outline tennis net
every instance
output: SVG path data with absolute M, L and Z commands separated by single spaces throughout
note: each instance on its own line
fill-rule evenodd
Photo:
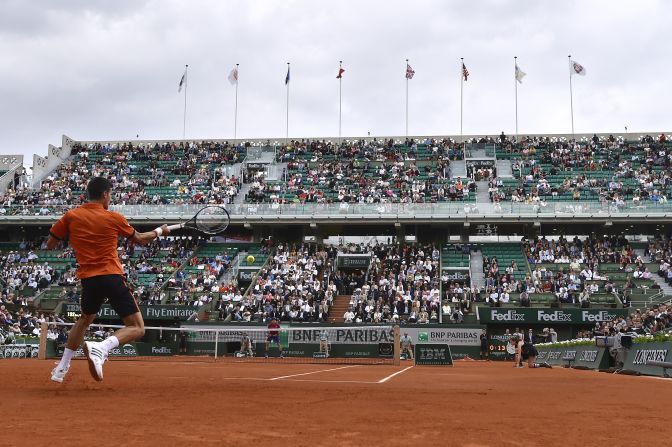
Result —
M 399 327 L 389 325 L 365 326 L 282 326 L 273 330 L 263 326 L 237 324 L 213 326 L 197 325 L 179 327 L 146 327 L 144 336 L 139 340 L 124 344 L 110 351 L 108 359 L 177 360 L 255 362 L 320 363 L 399 364 Z M 56 358 L 62 355 L 67 337 L 72 327 L 72 323 L 51 324 L 40 332 L 40 358 Z M 114 325 L 92 324 L 85 335 L 85 340 L 102 341 L 123 326 Z M 84 358 L 81 346 L 74 358 Z

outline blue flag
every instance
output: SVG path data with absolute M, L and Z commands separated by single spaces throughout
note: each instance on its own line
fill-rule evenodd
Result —
M 290 68 L 288 65 L 288 69 L 285 81 L 286 86 L 289 83 L 290 79 Z

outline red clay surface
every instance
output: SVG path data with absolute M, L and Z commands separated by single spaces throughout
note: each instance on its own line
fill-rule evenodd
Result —
M 53 360 L 1 360 L 0 365 L 0 394 L 3 400 L 1 445 L 150 445 L 313 446 L 318 445 L 341 446 L 560 446 L 588 445 L 633 446 L 665 445 L 670 419 L 668 404 L 672 398 L 672 380 L 562 369 L 513 369 L 511 363 L 458 362 L 454 367 L 389 366 L 318 364 L 207 363 L 162 361 L 112 361 L 105 364 L 105 381 L 94 382 L 84 361 L 75 361 L 63 385 L 49 381 Z

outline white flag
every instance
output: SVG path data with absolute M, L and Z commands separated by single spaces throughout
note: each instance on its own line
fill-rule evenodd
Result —
M 583 76 L 587 75 L 586 74 L 586 70 L 582 65 L 575 61 L 570 61 L 570 66 L 571 66 L 570 70 L 570 74 L 572 75 L 577 74 Z
M 178 93 L 181 92 L 183 86 L 186 85 L 187 79 L 186 80 L 187 72 L 185 68 L 185 71 L 179 83 L 178 88 Z
M 515 66 L 515 79 L 519 82 L 517 83 L 522 83 L 522 79 L 526 76 L 526 73 L 521 70 L 517 64 Z
M 235 69 L 232 69 L 228 77 L 228 79 L 231 84 L 232 85 L 236 85 L 238 82 L 238 72 L 237 68 L 233 68 Z

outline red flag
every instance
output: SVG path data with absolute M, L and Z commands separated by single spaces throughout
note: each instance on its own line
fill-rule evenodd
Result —
M 343 68 L 339 68 L 339 71 L 337 76 L 336 77 L 337 79 L 341 79 L 343 74 L 345 70 Z

